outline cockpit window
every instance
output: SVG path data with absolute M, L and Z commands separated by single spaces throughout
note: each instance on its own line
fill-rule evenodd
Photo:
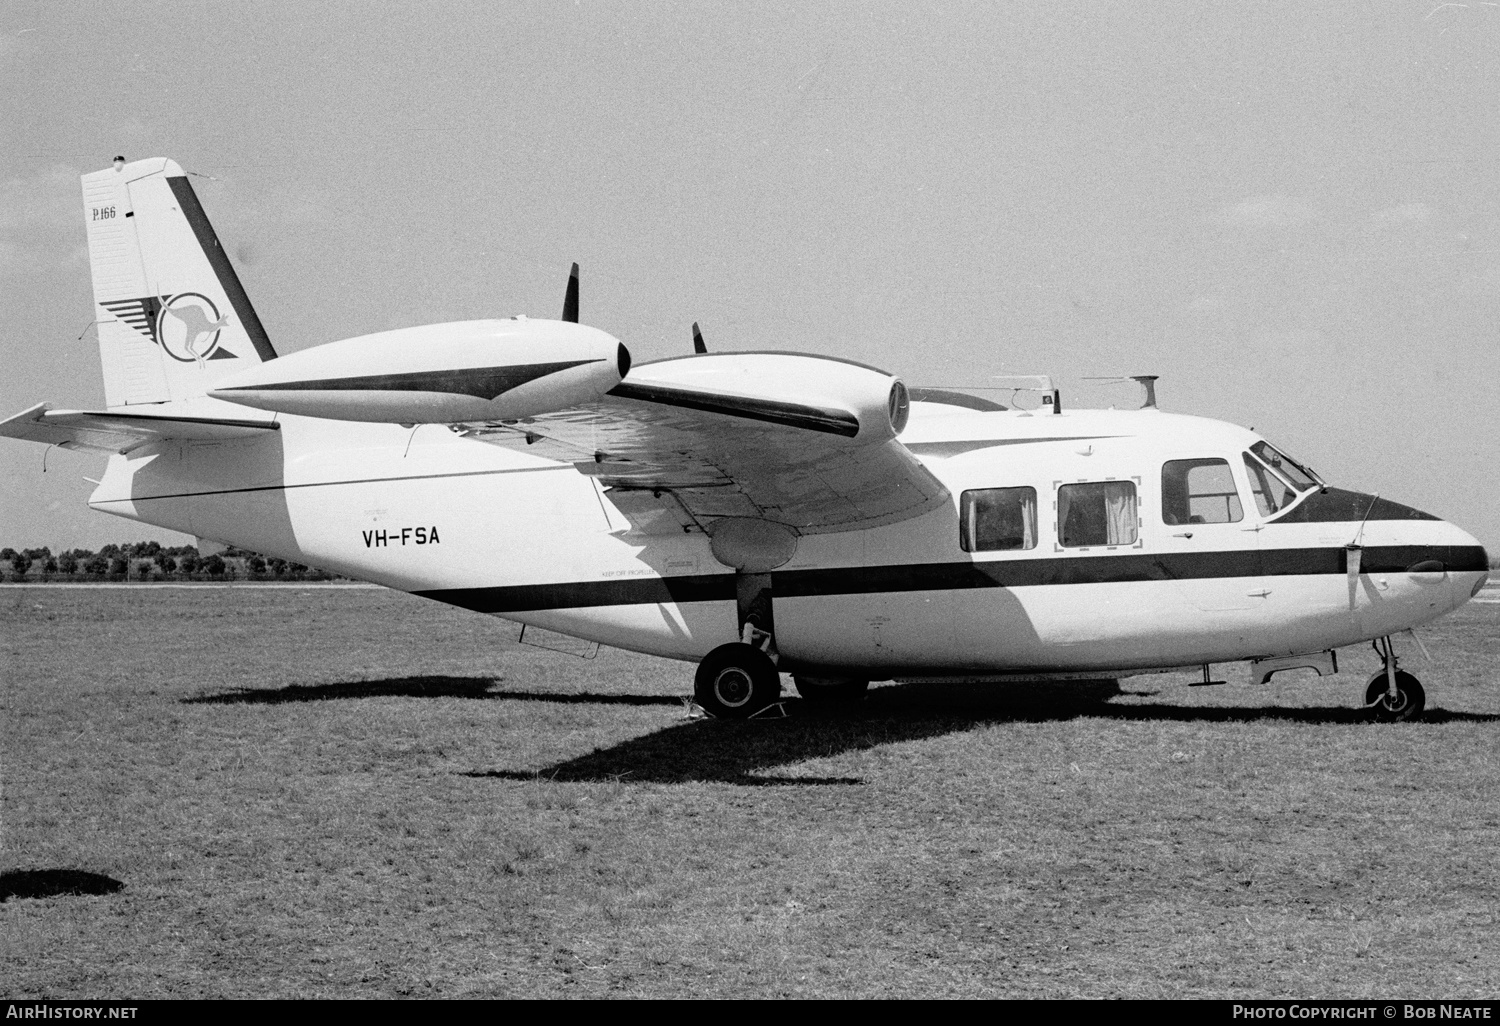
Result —
M 1281 477 L 1274 473 L 1249 453 L 1244 453 L 1244 460 L 1253 495 L 1259 512 L 1262 517 L 1270 516 L 1283 508 L 1296 497 L 1297 493 Z
M 1320 487 L 1321 483 L 1314 473 L 1273 447 L 1268 442 L 1260 441 L 1251 447 L 1251 452 L 1291 485 L 1299 493 L 1313 488 Z
M 1172 460 L 1164 463 L 1162 473 L 1162 521 L 1169 525 L 1235 523 L 1243 519 L 1243 510 L 1228 460 L 1214 458 Z

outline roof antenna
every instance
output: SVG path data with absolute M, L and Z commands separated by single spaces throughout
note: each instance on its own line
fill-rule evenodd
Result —
M 113 167 L 116 172 L 122 171 L 126 163 L 124 155 L 118 155 L 113 158 Z
M 694 347 L 695 354 L 707 354 L 707 349 L 697 321 L 692 324 L 692 331 Z

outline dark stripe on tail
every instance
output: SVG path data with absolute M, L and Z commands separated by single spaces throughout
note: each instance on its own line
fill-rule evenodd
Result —
M 229 261 L 195 193 L 185 176 L 173 176 L 166 179 L 169 185 L 235 312 L 262 361 L 274 360 L 277 355 L 235 271 Z

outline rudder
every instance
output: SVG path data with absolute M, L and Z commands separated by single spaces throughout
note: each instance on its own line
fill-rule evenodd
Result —
M 81 176 L 106 402 L 109 407 L 161 402 L 204 395 L 216 380 L 277 356 L 183 169 L 172 160 L 154 157 Z

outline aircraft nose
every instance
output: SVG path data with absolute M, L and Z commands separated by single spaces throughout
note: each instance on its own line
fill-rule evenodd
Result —
M 1443 572 L 1454 574 L 1480 573 L 1481 579 L 1477 587 L 1481 587 L 1489 569 L 1489 555 L 1478 539 L 1453 523 L 1433 517 L 1430 530 L 1424 531 L 1418 544 L 1400 546 L 1402 559 L 1410 560 L 1404 568 L 1408 573 Z
M 1360 525 L 1357 534 L 1366 546 L 1365 564 L 1372 572 L 1453 573 L 1488 575 L 1489 555 L 1475 537 L 1454 524 L 1422 510 L 1372 494 L 1326 486 L 1292 508 L 1280 522 L 1337 522 Z
M 1479 594 L 1489 579 L 1489 554 L 1478 539 L 1455 524 L 1433 518 L 1432 527 L 1437 533 L 1422 540 L 1426 543 L 1413 546 L 1402 546 L 1401 561 L 1410 560 L 1404 571 L 1414 575 L 1434 575 L 1426 580 L 1444 580 L 1447 584 L 1449 609 L 1457 608 Z

